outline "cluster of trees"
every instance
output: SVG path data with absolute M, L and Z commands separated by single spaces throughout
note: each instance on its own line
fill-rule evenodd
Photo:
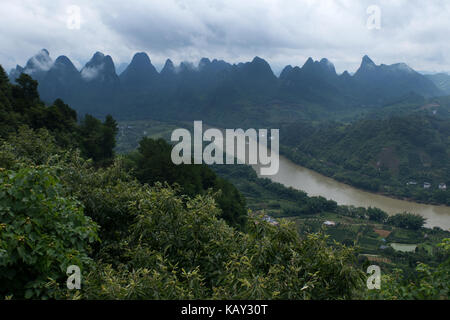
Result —
M 406 213 L 400 213 L 389 217 L 386 222 L 391 225 L 402 228 L 408 229 L 417 230 L 423 227 L 425 223 L 426 219 L 423 217 L 419 215 L 405 212 Z
M 378 208 L 357 208 L 350 206 L 339 206 L 338 211 L 340 214 L 352 217 L 361 219 L 365 219 L 401 228 L 413 230 L 418 230 L 425 226 L 426 219 L 422 216 L 407 212 L 395 214 L 390 216 L 385 212 Z
M 0 174 L 0 271 L 2 275 L 0 279 L 1 295 L 12 294 L 18 298 L 47 298 L 49 293 L 45 288 L 50 279 L 59 279 L 69 265 L 83 265 L 90 262 L 89 251 L 89 245 L 98 239 L 97 233 L 98 227 L 91 218 L 85 215 L 81 203 L 71 196 L 61 196 L 65 193 L 59 179 L 51 167 L 23 167 L 12 170 L 1 169 Z
M 56 139 L 56 143 L 60 146 L 68 148 L 72 147 L 79 148 L 82 152 L 84 157 L 93 159 L 96 164 L 100 166 L 110 164 L 114 157 L 115 139 L 118 130 L 116 122 L 109 114 L 103 122 L 87 114 L 78 124 L 76 111 L 72 109 L 60 99 L 55 100 L 53 104 L 47 107 L 40 99 L 38 91 L 38 82 L 34 80 L 28 75 L 23 73 L 16 81 L 17 84 L 11 84 L 3 68 L 0 65 L 0 138 L 5 138 L 16 131 L 21 126 L 27 126 L 34 129 L 45 128 L 51 132 Z
M 222 211 L 222 217 L 231 225 L 238 228 L 244 228 L 246 223 L 247 213 L 245 199 L 232 184 L 216 175 L 207 165 L 185 165 L 187 164 L 175 165 L 171 160 L 171 146 L 165 140 L 161 139 L 156 140 L 145 137 L 140 141 L 137 151 L 128 154 L 125 161 L 135 177 L 142 183 L 146 183 L 152 185 L 157 182 L 166 182 L 170 184 L 178 184 L 186 195 L 192 197 L 206 192 L 210 189 L 217 193 L 216 198 L 217 203 Z
M 381 223 L 385 223 L 388 219 L 389 217 L 387 213 L 380 209 L 376 208 L 369 207 L 367 210 L 367 215 L 369 220 L 376 221 Z

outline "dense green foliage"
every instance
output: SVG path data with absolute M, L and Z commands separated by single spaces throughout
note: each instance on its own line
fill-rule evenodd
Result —
M 387 219 L 387 223 L 395 226 L 407 229 L 411 229 L 416 230 L 422 228 L 425 222 L 425 218 L 419 215 L 408 213 L 402 213 L 390 217 Z
M 69 265 L 85 266 L 91 262 L 89 255 L 89 245 L 97 239 L 97 225 L 88 217 L 84 215 L 81 204 L 72 197 L 67 196 L 55 173 L 54 169 L 46 167 L 24 167 L 16 171 L 1 169 L 0 178 L 0 295 L 4 296 L 12 292 L 16 298 L 49 298 L 44 286 L 50 277 L 58 281 L 64 280 L 64 272 Z
M 54 152 L 43 153 L 46 157 L 37 160 L 55 169 L 65 197 L 75 197 L 84 208 L 84 215 L 89 215 L 100 227 L 98 233 L 102 242 L 94 246 L 90 257 L 95 261 L 84 269 L 82 290 L 74 296 L 93 299 L 104 298 L 171 298 L 233 298 L 262 299 L 269 298 L 316 299 L 351 298 L 362 283 L 362 273 L 354 267 L 352 250 L 338 245 L 329 247 L 321 236 L 315 235 L 300 237 L 293 225 L 284 222 L 277 228 L 256 217 L 249 218 L 246 234 L 237 230 L 218 217 L 222 214 L 213 194 L 208 193 L 191 197 L 182 194 L 181 190 L 156 183 L 153 187 L 140 184 L 126 170 L 121 160 L 106 168 L 95 168 L 90 161 L 83 160 L 76 151 L 69 151 L 50 145 L 48 136 L 42 132 L 33 136 L 27 131 L 29 141 L 24 141 L 24 133 L 19 139 L 11 139 L 19 148 L 12 148 L 11 142 L 4 142 L 0 150 L 0 166 L 13 172 L 24 166 L 35 165 L 34 154 L 30 154 L 19 144 L 35 145 L 31 150 L 48 148 Z M 47 287 L 42 288 L 44 295 L 60 298 L 74 294 L 65 290 L 65 283 L 57 280 L 64 276 L 64 269 L 56 275 L 52 274 Z M 14 184 L 13 188 L 32 193 L 33 185 Z M 20 290 L 8 286 L 5 294 L 20 297 Z M 65 207 L 73 214 L 82 214 L 80 207 Z M 10 255 L 17 245 L 7 249 L 6 256 Z M 41 272 L 38 276 L 46 278 L 47 274 Z M 30 274 L 28 281 L 35 280 Z
M 51 106 L 47 107 L 40 99 L 38 91 L 38 83 L 26 74 L 21 74 L 17 80 L 17 84 L 11 84 L 2 67 L 0 65 L 0 138 L 5 138 L 10 134 L 16 132 L 19 127 L 25 125 L 33 129 L 46 128 L 53 134 L 56 139 L 57 144 L 63 147 L 76 147 L 81 149 L 85 157 L 91 158 L 99 165 L 104 165 L 110 163 L 114 157 L 115 139 L 117 132 L 117 124 L 113 118 L 108 115 L 103 123 L 90 115 L 86 115 L 81 124 L 77 124 L 77 113 L 60 99 L 55 100 Z
M 371 208 L 371 207 L 367 209 L 367 215 L 369 220 L 381 222 L 382 223 L 387 221 L 388 219 L 388 214 L 380 209 L 376 208 Z
M 86 115 L 79 128 L 80 134 L 80 147 L 86 157 L 91 158 L 98 164 L 102 165 L 110 163 L 114 157 L 114 150 L 116 143 L 115 137 L 118 131 L 117 124 L 115 120 L 110 115 L 106 116 L 104 123 L 97 119 L 89 115 Z
M 233 226 L 243 228 L 246 222 L 247 212 L 245 204 L 245 200 L 233 185 L 217 176 L 211 169 L 204 165 L 186 165 L 188 164 L 175 165 L 171 160 L 171 146 L 162 139 L 155 140 L 148 138 L 143 138 L 140 142 L 137 151 L 127 156 L 129 166 L 133 169 L 134 174 L 141 183 L 148 183 L 150 186 L 159 181 L 164 181 L 172 184 L 176 183 L 181 186 L 184 194 L 192 197 L 211 189 L 216 192 L 220 191 L 216 198 L 218 204 L 222 211 L 222 217 Z
M 88 298 L 115 298 L 118 292 L 121 298 L 159 298 L 170 298 L 263 299 L 273 298 L 292 299 L 351 297 L 354 288 L 358 285 L 359 273 L 349 265 L 352 256 L 346 248 L 335 249 L 327 248 L 324 241 L 315 235 L 301 241 L 293 226 L 272 227 L 259 220 L 251 220 L 248 233 L 244 234 L 235 230 L 216 218 L 219 212 L 211 196 L 199 196 L 193 199 L 189 199 L 185 207 L 172 189 L 158 187 L 149 191 L 148 198 L 137 203 L 132 209 L 137 210 L 139 214 L 128 239 L 129 248 L 128 255 L 131 260 L 126 266 L 118 266 L 124 270 L 132 268 L 133 272 L 119 273 L 108 266 L 103 266 L 100 273 L 98 269 L 88 277 L 87 290 Z M 101 287 L 97 287 L 97 282 L 106 284 Z M 341 277 L 334 277 L 340 271 Z
M 404 277 L 404 272 L 400 269 L 396 269 L 394 273 L 383 276 L 381 284 L 381 291 L 376 291 L 371 293 L 370 297 L 378 299 L 399 300 L 416 300 L 430 299 L 437 300 L 448 299 L 450 295 L 450 257 L 450 239 L 444 239 L 440 246 L 442 252 L 447 258 L 436 267 L 432 267 L 424 263 L 419 263 L 416 268 L 416 277 L 412 280 Z

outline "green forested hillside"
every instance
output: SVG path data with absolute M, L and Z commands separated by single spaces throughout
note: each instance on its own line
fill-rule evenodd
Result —
M 450 121 L 429 115 L 419 114 L 413 114 L 379 119 L 361 120 L 348 124 L 332 123 L 315 126 L 305 123 L 298 123 L 284 127 L 282 142 L 286 147 L 282 151 L 289 157 L 299 163 L 339 180 L 371 191 L 382 192 L 395 196 L 411 198 L 419 201 L 446 204 L 450 204 L 450 192 L 445 190 L 439 190 L 439 183 L 450 185 Z M 430 189 L 423 189 L 426 182 L 431 184 Z
M 99 120 L 89 115 L 77 122 L 77 113 L 61 100 L 57 99 L 52 105 L 47 106 L 41 101 L 37 89 L 39 84 L 26 74 L 21 74 L 16 85 L 11 84 L 2 67 L 0 65 L 0 138 L 6 138 L 9 134 L 14 133 L 22 126 L 37 129 L 46 128 L 56 139 L 56 144 L 61 147 L 68 148 L 80 148 L 84 157 L 92 158 L 97 165 L 104 165 L 110 163 L 114 156 L 115 138 L 117 131 L 117 124 L 113 118 L 108 115 L 103 123 Z

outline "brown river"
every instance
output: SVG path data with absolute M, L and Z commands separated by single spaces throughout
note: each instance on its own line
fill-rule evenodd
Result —
M 280 165 L 278 173 L 272 176 L 263 176 L 283 185 L 307 192 L 309 196 L 321 196 L 335 201 L 341 205 L 352 205 L 358 207 L 376 207 L 381 209 L 390 214 L 400 213 L 405 211 L 419 214 L 428 219 L 426 225 L 430 227 L 438 226 L 446 230 L 450 230 L 450 207 L 446 206 L 439 206 L 423 204 L 391 198 L 385 196 L 364 191 L 339 182 L 308 169 L 295 164 L 283 156 L 280 156 Z M 259 170 L 256 171 L 259 176 Z
M 391 215 L 404 212 L 409 212 L 418 214 L 426 218 L 426 227 L 433 227 L 438 226 L 446 230 L 450 230 L 450 207 L 423 204 L 392 198 L 378 194 L 372 193 L 344 184 L 311 170 L 298 165 L 280 155 L 279 158 L 279 170 L 277 174 L 270 176 L 262 176 L 289 187 L 304 191 L 310 196 L 322 196 L 327 199 L 336 201 L 340 205 L 352 205 L 356 207 L 376 207 L 381 209 Z M 259 177 L 260 175 L 260 165 L 252 165 Z M 241 160 L 245 162 L 245 154 Z M 245 150 L 248 152 L 248 145 Z M 261 149 L 261 143 L 258 143 Z M 224 149 L 219 146 L 218 149 Z

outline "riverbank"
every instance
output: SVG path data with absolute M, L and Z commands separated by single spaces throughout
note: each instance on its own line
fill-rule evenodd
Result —
M 304 191 L 313 196 L 321 196 L 334 201 L 342 205 L 352 205 L 356 207 L 377 207 L 391 215 L 406 211 L 419 214 L 427 218 L 427 227 L 431 227 L 438 226 L 446 230 L 450 230 L 450 207 L 425 204 L 388 197 L 384 195 L 366 191 L 338 181 L 317 172 L 294 163 L 286 157 L 280 155 L 280 170 L 278 174 L 274 176 L 264 176 L 275 182 L 279 182 L 285 186 Z M 118 148 L 121 152 L 125 152 L 133 150 L 142 136 L 149 135 L 155 138 L 162 137 L 169 140 L 171 130 L 176 127 L 175 125 L 155 122 L 139 121 L 119 123 L 123 131 L 118 138 L 119 141 Z M 283 200 L 281 203 L 290 208 L 289 210 L 295 210 L 294 205 Z M 276 211 L 280 201 L 274 199 L 272 211 Z M 250 200 L 256 204 L 259 200 L 257 198 Z
M 305 191 L 310 196 L 321 196 L 327 199 L 336 201 L 340 205 L 344 205 L 367 208 L 372 207 L 379 208 L 391 215 L 403 212 L 409 212 L 419 214 L 427 219 L 426 226 L 432 228 L 436 226 L 450 231 L 450 207 L 446 206 L 439 206 L 424 204 L 387 197 L 382 195 L 365 191 L 340 182 L 309 169 L 296 164 L 284 156 L 280 156 L 280 170 L 275 176 L 264 176 L 275 182 L 280 183 L 287 187 L 291 187 L 295 189 Z
M 309 169 L 325 176 L 339 182 L 358 189 L 362 191 L 368 192 L 395 199 L 423 204 L 439 206 L 445 206 L 450 207 L 444 203 L 433 201 L 427 201 L 419 199 L 412 197 L 399 196 L 390 192 L 376 191 L 353 184 L 348 179 L 344 179 L 338 175 L 335 174 L 334 171 L 326 170 L 321 170 L 321 167 L 314 167 L 310 166 L 306 163 L 299 161 L 294 157 L 293 157 L 291 152 L 285 151 L 291 148 L 284 146 L 280 146 L 280 154 L 288 159 L 294 163 L 298 165 Z

